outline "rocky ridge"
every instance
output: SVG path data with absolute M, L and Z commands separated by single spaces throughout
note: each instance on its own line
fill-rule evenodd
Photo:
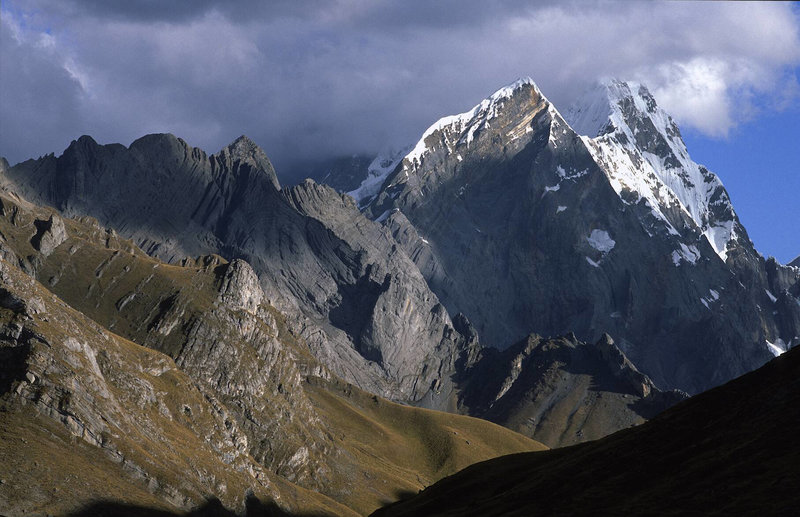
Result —
M 305 184 L 283 193 L 266 155 L 244 136 L 216 154 L 209 155 L 170 135 L 150 135 L 137 140 L 128 148 L 116 144 L 100 146 L 87 136 L 76 140 L 59 159 L 51 156 L 18 164 L 4 172 L 6 186 L 37 202 L 54 206 L 66 217 L 90 215 L 136 243 L 150 255 L 173 262 L 187 256 L 217 253 L 230 258 L 243 258 L 254 267 L 268 301 L 287 316 L 321 361 L 336 374 L 381 396 L 412 401 L 422 397 L 442 370 L 442 364 L 457 355 L 455 337 L 448 316 L 415 268 L 389 238 L 365 219 L 343 234 L 342 229 L 363 216 L 349 206 L 336 210 L 322 206 L 327 218 L 312 217 L 316 209 L 308 203 L 301 204 L 303 190 L 315 192 L 315 203 L 343 203 L 337 193 Z M 406 354 L 401 361 L 384 361 L 384 356 Z M 413 325 L 401 318 L 412 313 L 420 318 Z

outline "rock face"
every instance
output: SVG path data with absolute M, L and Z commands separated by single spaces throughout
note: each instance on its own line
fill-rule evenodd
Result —
M 212 391 L 190 379 L 169 357 L 116 336 L 69 307 L 16 268 L 0 260 L 0 280 L 5 294 L 0 301 L 0 355 L 3 365 L 0 375 L 0 399 L 3 441 L 1 450 L 3 483 L 0 487 L 0 504 L 9 515 L 34 512 L 74 510 L 92 498 L 116 498 L 120 501 L 186 510 L 202 503 L 211 492 L 228 508 L 243 509 L 246 495 L 283 502 L 288 509 L 302 490 L 283 481 L 250 456 L 246 435 Z M 306 493 L 302 505 L 322 511 L 346 512 L 345 508 L 318 494 Z
M 491 348 L 483 349 L 461 375 L 459 402 L 460 411 L 490 420 L 537 439 L 552 447 L 563 446 L 600 438 L 621 429 L 640 424 L 685 398 L 685 392 L 661 392 L 648 377 L 639 372 L 606 334 L 594 345 L 580 342 L 571 334 L 560 338 L 546 339 L 533 335 L 502 351 Z
M 282 193 L 269 160 L 253 142 L 243 136 L 217 154 L 208 155 L 171 135 L 149 135 L 134 142 L 129 148 L 119 145 L 100 146 L 87 136 L 73 142 L 60 158 L 49 157 L 20 164 L 5 171 L 6 184 L 32 200 L 57 207 L 65 217 L 91 215 L 105 226 L 111 226 L 153 256 L 173 262 L 187 256 L 214 253 L 247 260 L 254 268 L 269 303 L 288 315 L 291 326 L 303 335 L 316 356 L 338 375 L 370 391 L 391 398 L 414 401 L 422 397 L 456 359 L 459 336 L 454 332 L 448 315 L 413 264 L 384 229 L 363 217 L 354 205 L 330 188 L 308 182 Z
M 676 125 L 643 86 L 614 82 L 595 89 L 564 118 L 529 79 L 525 78 L 500 90 L 469 111 L 435 122 L 385 180 L 378 195 L 367 200 L 366 214 L 385 225 L 416 264 L 451 315 L 462 311 L 475 326 L 483 342 L 503 348 L 532 332 L 543 335 L 562 335 L 573 330 L 580 340 L 597 341 L 605 331 L 612 335 L 629 358 L 659 386 L 699 392 L 750 370 L 788 348 L 799 332 L 794 320 L 800 305 L 772 301 L 765 261 L 754 249 L 717 176 L 690 160 Z
M 45 256 L 49 256 L 53 251 L 57 247 L 66 240 L 66 233 L 62 219 L 56 215 L 52 215 L 47 221 L 37 221 L 37 232 L 31 240 L 32 245 Z

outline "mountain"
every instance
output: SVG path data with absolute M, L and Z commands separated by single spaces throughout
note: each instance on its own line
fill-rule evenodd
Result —
M 230 259 L 241 258 L 251 264 L 270 303 L 289 317 L 291 327 L 304 337 L 316 357 L 339 376 L 381 396 L 413 401 L 422 397 L 446 372 L 457 357 L 460 337 L 453 330 L 450 318 L 412 262 L 397 247 L 387 230 L 363 218 L 349 198 L 310 181 L 282 192 L 271 164 L 262 150 L 244 136 L 212 156 L 171 135 L 149 135 L 133 142 L 129 148 L 116 144 L 101 146 L 87 136 L 74 141 L 62 156 L 26 161 L 4 171 L 5 185 L 32 201 L 56 207 L 64 217 L 92 215 L 104 226 L 111 227 L 153 256 L 173 263 L 185 257 L 216 253 Z
M 407 500 L 374 512 L 375 516 L 432 515 L 527 515 L 785 515 L 794 513 L 800 502 L 796 487 L 800 479 L 797 468 L 800 452 L 795 436 L 800 422 L 800 349 L 791 350 L 757 370 L 722 386 L 691 398 L 645 424 L 590 443 L 541 453 L 512 455 L 477 464 L 439 482 Z
M 492 421 L 538 440 L 551 447 L 559 447 L 602 438 L 616 431 L 640 424 L 685 398 L 685 392 L 661 392 L 647 376 L 638 371 L 606 334 L 595 344 L 580 343 L 573 333 L 559 338 L 546 339 L 532 335 L 503 351 L 492 348 L 482 348 L 477 359 L 459 374 L 459 412 Z
M 502 88 L 466 113 L 443 118 L 433 124 L 385 180 L 378 194 L 362 208 L 369 217 L 384 224 L 418 267 L 450 314 L 465 313 L 484 342 L 503 349 L 532 332 L 550 337 L 574 332 L 580 340 L 594 342 L 608 332 L 634 364 L 660 387 L 697 393 L 751 370 L 795 344 L 800 331 L 795 323 L 800 304 L 776 304 L 770 291 L 766 262 L 753 247 L 718 177 L 690 159 L 677 127 L 644 86 L 614 81 L 593 89 L 563 117 L 529 78 Z
M 502 357 L 487 351 L 465 317 L 452 319 L 430 288 L 417 267 L 385 227 L 364 217 L 350 197 L 309 180 L 279 191 L 275 173 L 264 153 L 244 136 L 217 154 L 209 156 L 171 135 L 149 135 L 125 148 L 119 145 L 101 146 L 85 136 L 72 143 L 62 156 L 28 161 L 5 170 L 3 175 L 7 188 L 59 208 L 62 217 L 90 215 L 144 247 L 150 255 L 175 262 L 180 253 L 215 253 L 232 259 L 243 258 L 256 275 L 245 275 L 264 292 L 264 300 L 284 316 L 288 330 L 298 336 L 319 363 L 339 377 L 377 395 L 423 407 L 485 417 L 533 437 L 545 427 L 549 430 L 541 439 L 551 447 L 591 439 L 644 420 L 656 407 L 664 409 L 677 399 L 654 396 L 639 404 L 648 394 L 617 390 L 614 384 L 593 381 L 609 375 L 603 362 L 590 363 L 599 370 L 580 372 L 582 381 L 575 383 L 572 374 L 555 377 L 565 392 L 573 393 L 552 409 L 550 397 L 510 401 L 515 396 L 526 397 L 541 384 L 537 375 L 522 375 Z M 468 386 L 481 386 L 499 374 L 516 386 L 501 398 L 510 409 L 501 414 L 469 399 Z M 42 276 L 35 264 L 23 259 L 30 253 L 22 250 L 22 265 L 72 304 L 84 299 L 85 285 L 75 286 Z M 162 292 L 154 287 L 154 302 L 173 309 L 163 325 L 180 325 L 173 314 L 185 314 L 186 297 L 176 297 L 172 288 Z M 577 400 L 594 416 L 589 420 L 564 421 L 560 414 Z M 119 323 L 114 307 L 109 319 L 81 301 L 80 310 L 117 330 Z M 376 179 L 391 169 L 392 160 L 373 162 Z M 189 335 L 174 333 L 169 351 L 184 347 Z M 137 292 L 131 288 L 113 294 L 122 306 Z M 569 365 L 553 355 L 547 369 L 563 372 Z M 522 413 L 537 413 L 537 426 L 522 425 Z M 61 271 L 72 257 L 58 254 L 53 270 Z M 361 184 L 362 193 L 380 185 L 369 177 Z M 151 336 L 125 336 L 144 345 Z M 44 239 L 46 251 L 58 244 Z M 125 274 L 114 268 L 112 278 Z M 106 302 L 91 297 L 99 307 Z M 97 269 L 102 259 L 89 266 Z
M 102 497 L 102 471 L 109 471 L 111 504 L 184 512 L 210 503 L 238 512 L 259 500 L 284 511 L 368 512 L 470 464 L 505 453 L 576 444 L 638 425 L 687 396 L 680 390 L 701 391 L 755 367 L 797 344 L 800 325 L 800 268 L 763 259 L 753 248 L 718 178 L 689 158 L 678 129 L 643 86 L 614 82 L 595 89 L 564 118 L 528 78 L 502 88 L 468 112 L 437 121 L 413 148 L 371 160 L 359 181 L 364 158 L 340 163 L 347 195 L 311 180 L 283 188 L 265 152 L 245 136 L 211 155 L 170 134 L 147 135 L 127 147 L 80 137 L 62 153 L 10 166 L 0 159 L 0 317 L 0 432 L 3 436 L 0 502 L 15 511 L 66 512 Z M 103 465 L 77 487 L 69 482 L 93 461 Z M 17 439 L 31 442 L 30 455 L 14 455 Z M 480 420 L 430 410 L 482 417 L 512 430 Z M 43 478 L 43 491 L 23 490 Z
M 473 462 L 509 452 L 544 448 L 541 444 L 493 424 L 475 419 L 394 404 L 340 380 L 308 353 L 308 345 L 290 331 L 283 315 L 268 302 L 251 267 L 245 261 L 206 256 L 170 265 L 154 259 L 91 218 L 70 219 L 5 192 L 0 195 L 0 365 L 0 507 L 9 515 L 34 512 L 62 514 L 88 504 L 130 504 L 145 509 L 190 510 L 211 499 L 238 513 L 255 499 L 292 512 L 322 512 L 340 515 L 364 514 L 405 492 L 416 490 Z

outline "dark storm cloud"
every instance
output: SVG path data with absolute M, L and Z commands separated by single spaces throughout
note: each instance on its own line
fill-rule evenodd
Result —
M 454 25 L 473 24 L 501 16 L 508 16 L 533 10 L 532 5 L 539 9 L 548 4 L 556 4 L 556 0 L 532 3 L 524 0 L 452 0 L 392 2 L 369 0 L 172 0 L 29 0 L 29 5 L 65 16 L 101 18 L 117 20 L 172 23 L 190 21 L 202 17 L 211 11 L 216 11 L 237 22 L 255 22 L 282 17 L 292 17 L 308 19 L 323 17 L 336 20 L 341 24 L 382 27 L 427 26 L 439 29 Z
M 46 0 L 30 0 L 29 4 L 35 8 L 64 16 L 75 17 L 87 17 L 123 21 L 180 23 L 203 17 L 210 11 L 215 10 L 235 20 L 250 20 L 281 16 L 304 16 L 312 14 L 331 2 L 324 0 L 234 0 L 230 1 L 220 0 Z
M 775 90 L 784 68 L 800 59 L 796 16 L 786 6 L 623 3 L 578 4 L 464 0 L 378 2 L 371 0 L 244 2 L 132 2 L 89 0 L 14 0 L 3 3 L 2 76 L 13 78 L 11 87 L 0 89 L 0 153 L 13 161 L 51 151 L 60 152 L 69 140 L 87 132 L 102 142 L 117 141 L 127 144 L 144 133 L 169 131 L 212 153 L 244 132 L 264 147 L 280 169 L 293 161 L 343 153 L 372 152 L 384 146 L 411 144 L 428 125 L 441 116 L 464 111 L 502 85 L 529 74 L 561 109 L 589 82 L 606 74 L 646 81 L 684 121 L 710 133 L 735 125 L 736 92 Z M 701 106 L 687 104 L 686 98 L 702 98 Z

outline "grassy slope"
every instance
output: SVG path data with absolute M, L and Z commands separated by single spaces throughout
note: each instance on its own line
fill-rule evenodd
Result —
M 261 472 L 261 483 L 239 468 L 254 464 L 247 456 L 229 466 L 210 442 L 219 442 L 221 425 L 219 414 L 193 382 L 162 353 L 141 346 L 101 329 L 97 324 L 66 305 L 20 271 L 2 263 L 8 283 L 2 287 L 19 300 L 39 300 L 41 309 L 21 313 L 0 307 L 0 349 L 5 355 L 7 372 L 19 377 L 0 398 L 0 507 L 4 512 L 64 514 L 94 500 L 115 500 L 147 508 L 166 509 L 170 498 L 174 502 L 187 498 L 184 504 L 197 505 L 214 496 L 243 501 L 246 490 L 253 489 L 256 496 L 268 500 L 277 495 L 284 505 L 294 510 L 353 515 L 348 509 L 322 495 L 305 490 L 271 474 Z M 102 448 L 68 430 L 67 420 L 87 423 L 98 416 L 103 420 Z M 35 337 L 21 344 L 10 338 L 6 330 L 23 321 L 26 333 Z M 66 344 L 70 338 L 84 345 L 79 350 Z M 33 382 L 24 376 L 25 372 L 35 375 Z M 15 349 L 24 352 L 7 355 Z
M 800 447 L 796 438 L 800 425 L 800 349 L 794 349 L 756 371 L 681 403 L 650 422 L 594 442 L 542 453 L 512 455 L 477 464 L 441 481 L 418 496 L 376 512 L 375 516 L 433 515 L 792 515 L 800 506 Z
M 370 394 L 348 384 L 315 379 L 309 385 L 308 392 L 321 414 L 325 415 L 337 441 L 354 459 L 360 469 L 342 473 L 341 481 L 354 487 L 362 486 L 346 499 L 349 506 L 361 512 L 368 513 L 381 505 L 418 492 L 428 485 L 473 463 L 508 453 L 523 451 L 546 450 L 545 446 L 510 430 L 484 420 L 396 404 Z

